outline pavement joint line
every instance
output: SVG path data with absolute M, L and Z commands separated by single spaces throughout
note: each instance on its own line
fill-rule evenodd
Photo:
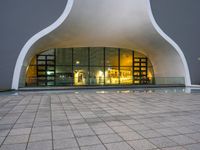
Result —
M 60 96 L 56 95 L 57 96 L 59 101 L 60 101 L 62 108 L 69 123 L 69 125 L 71 129 L 74 136 L 74 140 L 75 139 L 79 149 L 80 150 L 80 146 L 77 139 L 72 127 L 71 123 L 70 123 L 69 119 L 65 110 L 61 99 L 60 100 Z
M 53 131 L 52 117 L 52 108 L 51 103 L 52 105 L 51 101 L 51 97 L 49 96 L 48 95 L 49 103 L 50 107 L 49 105 L 50 109 L 50 118 L 51 126 L 51 130 L 52 144 L 52 150 L 54 150 L 54 144 Z
M 7 135 L 1 144 L 0 147 L 1 148 L 8 136 L 15 125 L 16 123 L 19 119 L 25 110 L 31 102 L 32 97 L 32 96 L 28 98 L 30 98 L 28 103 L 27 103 L 25 107 L 17 119 L 14 124 L 10 129 Z M 24 100 L 25 99 L 27 98 L 25 96 L 24 99 L 23 98 L 20 102 Z
M 30 142 L 29 143 L 32 132 L 32 130 L 34 126 L 35 120 L 37 116 L 39 108 L 40 105 L 42 100 L 42 96 L 40 96 L 40 102 L 38 103 L 37 110 L 35 113 L 35 114 L 32 124 L 30 132 L 26 146 L 25 150 L 29 149 L 28 148 L 28 146 Z
M 93 131 L 95 135 L 99 140 L 106 150 L 108 150 L 104 143 L 103 143 L 96 133 L 91 127 L 90 125 L 89 128 Z M 78 107 L 74 106 L 73 102 L 72 104 L 80 114 L 85 122 L 87 122 L 87 121 L 80 112 L 77 108 Z M 81 148 L 80 144 L 79 146 L 79 150 Z M 77 139 L 76 136 L 74 137 Z M 71 129 L 73 130 L 73 128 Z M 75 131 L 73 131 L 73 132 L 74 132 Z M 79 141 L 77 141 L 77 142 L 78 142 Z

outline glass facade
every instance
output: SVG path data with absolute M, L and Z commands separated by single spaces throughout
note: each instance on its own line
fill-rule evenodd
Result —
M 72 86 L 95 85 L 120 85 L 143 84 L 153 84 L 153 68 L 150 62 L 147 57 L 140 53 L 136 52 L 132 50 L 115 48 L 109 48 L 94 47 L 90 48 L 64 48 L 52 49 L 39 54 L 33 58 L 30 64 L 27 68 L 26 77 L 26 86 Z

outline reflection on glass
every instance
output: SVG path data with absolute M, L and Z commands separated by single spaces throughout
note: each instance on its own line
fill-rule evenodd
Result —
M 40 55 L 42 56 L 38 56 L 38 60 L 45 60 L 46 58 L 46 56 Z
M 87 85 L 88 83 L 88 68 L 86 67 L 75 67 L 74 70 L 74 85 Z
M 61 66 L 57 66 L 56 69 L 56 85 L 61 86 L 68 85 L 72 85 L 73 83 L 73 78 L 72 67 Z
M 133 78 L 132 73 L 132 67 L 120 67 L 120 84 L 132 84 L 133 83 L 133 79 L 131 78 Z
M 104 71 L 103 67 L 90 67 L 90 85 L 104 85 Z
M 45 60 L 41 60 L 37 62 L 39 66 L 40 65 L 45 65 L 46 63 L 46 61 Z
M 63 48 L 65 49 L 60 48 L 58 49 L 56 49 L 56 65 L 72 65 L 72 49 L 67 49 Z
M 106 48 L 105 53 L 105 62 L 106 60 L 105 65 L 108 66 L 118 66 L 118 49 L 114 48 Z
M 81 66 L 86 65 L 87 67 L 88 63 L 88 48 L 74 48 L 73 51 L 73 58 L 74 56 L 73 64 L 76 66 Z
M 110 85 L 115 84 L 119 84 L 119 72 L 118 67 L 106 67 L 105 70 L 105 84 L 112 84 Z
M 132 50 L 127 50 L 121 49 L 120 52 L 120 66 L 132 66 L 132 60 L 133 62 L 132 54 Z
M 90 66 L 103 66 L 104 64 L 104 49 L 102 48 L 90 48 Z

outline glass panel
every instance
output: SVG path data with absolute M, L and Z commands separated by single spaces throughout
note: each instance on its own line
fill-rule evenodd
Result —
M 136 52 L 134 54 L 134 66 L 132 67 L 133 55 L 133 51 L 125 49 L 120 49 L 120 73 L 118 69 L 119 57 L 119 49 L 115 48 L 105 48 L 105 64 L 106 66 L 104 74 L 104 48 L 97 48 L 59 48 L 55 50 L 51 49 L 33 57 L 30 63 L 31 64 L 27 70 L 26 75 L 26 80 L 25 84 L 29 86 L 33 85 L 37 85 L 37 74 L 39 75 L 38 78 L 39 85 L 50 86 L 55 84 L 50 81 L 56 80 L 56 85 L 60 86 L 73 85 L 104 85 L 104 80 L 106 85 L 125 84 L 133 84 L 131 83 L 140 84 L 151 84 L 155 83 L 153 68 L 151 63 L 146 56 L 140 53 Z M 88 65 L 90 65 L 90 75 L 88 71 Z M 72 72 L 72 64 L 74 68 L 74 72 Z M 72 63 L 72 58 L 74 59 Z
M 72 67 L 61 66 L 57 66 L 56 69 L 56 85 L 60 86 L 71 85 L 73 84 L 73 78 Z
M 90 85 L 104 85 L 104 71 L 103 67 L 91 67 L 90 70 Z
M 56 63 L 52 60 L 48 60 L 47 63 L 47 65 L 54 65 Z
M 106 67 L 105 70 L 105 84 L 119 84 L 119 72 L 118 67 Z
M 74 53 L 73 56 L 74 54 L 74 58 L 73 62 L 75 66 L 86 65 L 88 65 L 88 48 L 74 48 L 74 52 L 73 50 Z
M 72 49 L 67 49 L 61 48 L 63 49 L 59 48 L 61 49 L 56 49 L 56 65 L 72 65 Z
M 134 66 L 140 66 L 140 63 L 134 63 Z
M 147 62 L 147 60 L 148 59 L 145 58 L 141 59 L 141 62 Z
M 38 70 L 46 70 L 46 66 L 38 66 Z
M 47 59 L 50 60 L 54 60 L 56 58 L 53 56 L 47 56 Z
M 47 71 L 47 75 L 49 76 L 53 76 L 54 75 L 54 71 Z
M 133 82 L 132 77 L 133 79 L 132 72 L 132 67 L 120 67 L 120 84 L 132 84 Z
M 49 81 L 48 83 L 47 81 L 47 86 L 54 86 L 55 84 L 55 82 L 53 81 Z
M 146 70 L 146 67 L 141 67 L 141 70 L 144 71 Z
M 55 66 L 47 66 L 47 70 L 50 71 L 54 71 L 55 70 Z
M 147 63 L 141 63 L 141 66 L 145 66 L 143 67 L 147 66 Z
M 38 60 L 45 60 L 46 58 L 46 56 L 38 56 Z
M 87 85 L 88 83 L 88 67 L 75 67 L 74 70 L 74 85 Z
M 120 52 L 120 65 L 123 66 L 132 66 L 132 60 L 133 62 L 132 56 L 132 52 L 133 54 L 132 50 L 125 50 L 121 49 Z
M 54 82 L 55 78 L 54 76 L 53 76 L 47 76 L 47 80 L 53 80 Z
M 46 71 L 38 71 L 38 75 L 41 76 L 45 76 L 46 75 Z
M 105 61 L 106 66 L 118 66 L 118 49 L 112 48 L 106 48 L 105 54 L 105 58 L 106 62 Z
M 39 61 L 37 62 L 39 66 L 40 65 L 45 65 L 46 63 L 45 59 L 44 61 Z
M 38 86 L 46 86 L 46 82 L 44 81 L 40 81 L 42 82 L 38 82 Z
M 90 48 L 90 66 L 103 66 L 104 64 L 104 53 L 103 48 Z
M 46 80 L 46 76 L 42 76 L 40 77 L 36 78 L 39 80 Z

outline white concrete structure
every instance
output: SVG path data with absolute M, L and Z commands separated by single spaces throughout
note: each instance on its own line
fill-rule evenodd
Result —
M 133 49 L 145 54 L 151 61 L 154 67 L 155 77 L 158 77 L 157 82 L 159 84 L 167 83 L 168 84 L 178 84 L 182 81 L 176 80 L 170 80 L 162 81 L 158 78 L 167 77 L 169 78 L 174 77 L 178 78 L 183 76 L 185 79 L 185 85 L 191 85 L 190 76 L 186 60 L 181 50 L 176 43 L 171 40 L 167 35 L 163 33 L 156 23 L 153 17 L 150 4 L 150 0 L 97 0 L 69 0 L 65 9 L 62 15 L 55 23 L 38 33 L 29 40 L 23 48 L 18 58 L 14 73 L 12 87 L 14 89 L 18 89 L 20 80 L 25 74 L 25 70 L 31 59 L 34 55 L 42 51 L 52 48 L 90 47 L 111 47 Z

